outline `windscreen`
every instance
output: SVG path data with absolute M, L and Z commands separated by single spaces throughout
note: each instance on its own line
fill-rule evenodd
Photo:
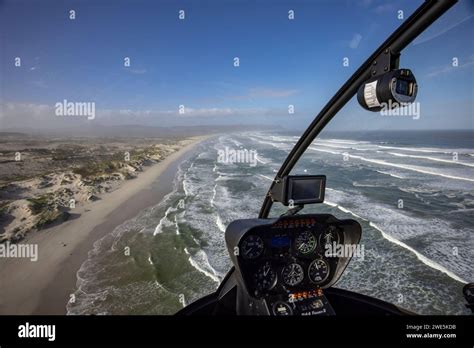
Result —
M 354 98 L 335 117 L 310 146 L 290 174 L 325 174 L 327 178 L 325 203 L 308 207 L 303 211 L 330 213 L 340 218 L 355 219 L 362 225 L 361 245 L 365 252 L 353 259 L 336 286 L 379 298 L 414 312 L 424 314 L 469 314 L 462 293 L 463 286 L 472 280 L 474 259 L 473 248 L 474 171 L 473 64 L 473 9 L 469 2 L 461 1 L 403 51 L 400 58 L 400 68 L 410 68 L 417 78 L 418 94 L 414 103 L 404 108 L 374 112 L 365 111 Z M 291 146 L 297 138 L 285 134 L 279 140 L 280 146 Z M 399 84 L 396 92 L 407 94 L 407 85 Z
M 25 258 L 0 257 L 0 314 L 171 314 L 216 289 L 232 265 L 223 239 L 227 224 L 237 219 L 257 217 L 265 195 L 284 159 L 313 118 L 367 58 L 423 1 L 320 0 L 206 1 L 46 1 L 0 1 L 0 243 L 27 243 Z M 339 113 L 298 163 L 293 174 L 328 176 L 325 203 L 304 208 L 303 212 L 328 212 L 340 218 L 356 218 L 363 226 L 366 260 L 352 263 L 338 286 L 375 296 L 422 313 L 465 313 L 457 290 L 472 274 L 472 201 L 472 92 L 472 6 L 463 1 L 407 49 L 400 62 L 418 76 L 420 109 L 409 117 L 373 115 L 359 108 L 355 99 Z M 285 212 L 289 208 L 275 204 L 272 217 Z M 288 243 L 283 239 L 272 241 L 278 245 Z M 329 131 L 347 131 L 343 136 Z

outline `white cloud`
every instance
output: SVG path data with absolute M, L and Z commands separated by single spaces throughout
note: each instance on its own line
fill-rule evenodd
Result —
M 145 109 L 141 110 L 123 109 L 105 109 L 100 107 L 100 102 L 96 106 L 96 115 L 95 120 L 89 120 L 85 117 L 62 117 L 56 116 L 54 104 L 49 105 L 43 104 L 21 103 L 6 103 L 0 105 L 0 130 L 11 128 L 30 128 L 55 129 L 80 126 L 96 122 L 103 125 L 122 125 L 131 124 L 161 126 L 167 124 L 183 124 L 185 118 L 192 118 L 198 122 L 200 118 L 201 120 L 221 118 L 224 120 L 231 121 L 240 117 L 258 117 L 271 115 L 276 116 L 283 114 L 287 110 L 273 110 L 262 108 L 220 108 L 216 107 L 208 108 L 194 108 L 185 106 L 183 115 L 179 113 L 179 107 L 177 104 L 176 109 L 166 110 L 161 110 Z
M 457 66 L 450 65 L 434 68 L 431 72 L 426 75 L 426 77 L 435 77 L 442 74 L 449 73 L 456 71 L 459 69 L 464 69 L 474 65 L 474 56 L 470 56 L 469 58 L 462 60 L 464 59 L 459 59 L 459 65 Z
M 294 89 L 282 89 L 262 88 L 253 88 L 249 90 L 249 96 L 252 98 L 257 98 L 261 97 L 266 98 L 281 98 L 288 97 L 297 93 L 298 93 L 298 90 Z
M 352 49 L 357 49 L 362 39 L 362 35 L 358 33 L 355 33 L 353 36 L 352 40 L 349 43 L 349 47 Z
M 428 31 L 431 29 L 428 29 L 427 33 L 423 35 L 420 36 L 413 41 L 412 45 L 416 45 L 427 42 L 440 36 L 467 21 L 473 17 L 474 17 L 474 15 L 470 15 L 465 17 L 449 25 L 439 26 L 439 25 L 435 27 L 435 31 Z
M 388 3 L 386 4 L 380 5 L 375 8 L 374 11 L 377 14 L 382 14 L 392 12 L 396 11 L 395 10 L 395 6 L 392 4 Z
M 368 6 L 372 5 L 373 1 L 374 0 L 363 0 L 359 3 L 364 7 L 368 7 Z
M 130 73 L 135 74 L 139 74 L 139 75 L 147 73 L 147 69 L 136 69 L 128 68 L 124 68 L 124 70 Z
M 181 117 L 201 117 L 205 118 L 214 117 L 226 117 L 247 116 L 251 116 L 253 115 L 258 116 L 266 114 L 268 111 L 268 109 L 258 108 L 199 108 L 197 109 L 185 107 L 183 114 L 177 114 Z
M 226 99 L 239 100 L 249 100 L 261 98 L 287 98 L 300 92 L 296 89 L 286 89 L 274 88 L 254 87 L 256 88 L 251 88 L 247 90 L 245 94 L 241 95 L 236 95 L 228 97 Z
M 43 80 L 39 79 L 41 80 L 32 80 L 30 83 L 35 86 L 41 88 L 45 89 L 48 88 L 48 84 Z
M 3 104 L 0 104 L 0 130 L 5 128 L 27 126 L 25 127 L 33 126 L 37 124 L 41 124 L 47 120 L 48 115 L 54 115 L 54 109 L 52 106 L 44 104 L 18 103 L 7 103 Z

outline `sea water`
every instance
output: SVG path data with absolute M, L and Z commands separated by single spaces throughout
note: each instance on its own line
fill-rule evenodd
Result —
M 331 213 L 340 219 L 351 218 L 359 221 L 363 229 L 364 258 L 353 259 L 336 286 L 379 298 L 421 314 L 468 314 L 461 291 L 464 282 L 473 281 L 474 169 L 473 132 L 444 132 L 326 133 L 312 144 L 293 170 L 292 174 L 324 174 L 328 177 L 325 203 L 305 208 L 303 212 Z M 171 192 L 158 204 L 145 210 L 96 242 L 77 274 L 77 289 L 67 306 L 68 314 L 172 314 L 184 306 L 215 290 L 231 266 L 224 240 L 225 226 L 235 219 L 256 217 L 269 186 L 282 162 L 298 139 L 298 134 L 279 132 L 246 132 L 212 137 L 199 145 L 194 154 L 180 165 Z M 218 153 L 226 149 L 257 150 L 257 164 L 219 161 Z M 280 205 L 272 214 L 284 211 Z

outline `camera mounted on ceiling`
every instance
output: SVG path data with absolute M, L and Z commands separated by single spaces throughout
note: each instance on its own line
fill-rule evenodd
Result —
M 373 61 L 371 68 L 371 73 L 372 77 L 360 86 L 357 94 L 357 98 L 360 105 L 367 110 L 376 112 L 385 109 L 391 109 L 405 106 L 413 102 L 416 98 L 418 87 L 415 77 L 410 69 L 398 69 L 400 55 L 394 55 L 388 47 L 378 58 Z

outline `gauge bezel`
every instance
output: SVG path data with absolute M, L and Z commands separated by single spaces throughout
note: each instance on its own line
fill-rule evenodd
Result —
M 294 248 L 297 253 L 304 256 L 309 255 L 315 251 L 319 244 L 318 239 L 313 232 L 307 229 L 304 230 L 299 232 L 298 232 L 294 238 Z M 312 238 L 314 241 L 314 245 L 310 250 L 306 252 L 302 252 L 298 247 L 298 243 L 297 241 L 300 236 L 304 234 L 309 234 Z
M 289 304 L 284 301 L 276 301 L 272 306 L 272 311 L 273 315 L 278 316 L 289 316 L 293 315 L 293 310 Z M 282 304 L 289 310 L 288 314 L 282 315 L 276 312 L 276 307 L 281 304 Z
M 290 263 L 284 266 L 281 271 L 281 277 L 282 283 L 286 285 L 287 286 L 293 287 L 297 287 L 299 285 L 304 281 L 305 277 L 305 272 L 303 266 L 296 262 L 292 262 L 294 263 Z M 289 284 L 286 280 L 284 275 L 285 271 L 286 270 L 290 267 L 295 265 L 300 268 L 300 273 L 302 276 L 301 278 L 297 283 L 293 284 Z
M 331 267 L 329 261 L 324 259 L 323 257 L 318 257 L 312 261 L 308 267 L 307 273 L 309 281 L 313 284 L 320 285 L 322 284 L 328 279 L 331 272 Z M 317 261 L 322 261 L 326 264 L 327 268 L 327 272 L 325 277 L 322 280 L 318 281 L 314 281 L 311 276 L 311 271 L 310 271 L 312 267 Z
M 331 227 L 327 227 L 325 230 L 320 233 L 318 240 L 319 246 L 322 252 L 325 253 L 326 249 L 325 250 L 326 243 L 323 243 L 322 241 L 323 237 L 326 233 L 328 229 L 332 227 L 333 228 L 333 231 L 336 235 L 337 236 L 336 245 L 339 245 L 341 242 L 341 234 L 339 228 L 335 226 L 331 226 Z
M 273 266 L 270 261 L 266 261 L 265 263 L 259 265 L 255 270 L 253 277 L 253 283 L 254 287 L 257 292 L 267 292 L 273 289 L 277 285 L 278 281 L 278 273 Z M 271 282 L 270 287 L 266 288 L 259 288 L 258 285 L 258 281 L 256 278 L 257 276 L 263 268 L 267 263 L 270 267 L 271 271 L 274 275 L 273 279 Z
M 264 254 L 265 248 L 265 243 L 263 239 L 263 238 L 256 234 L 250 234 L 246 236 L 245 236 L 241 243 L 240 244 L 239 250 L 241 257 L 245 260 L 256 260 Z M 262 247 L 257 255 L 253 257 L 248 257 L 248 254 L 245 254 L 243 245 L 247 243 L 247 241 L 251 238 L 256 238 L 261 241 L 260 242 L 262 246 Z

